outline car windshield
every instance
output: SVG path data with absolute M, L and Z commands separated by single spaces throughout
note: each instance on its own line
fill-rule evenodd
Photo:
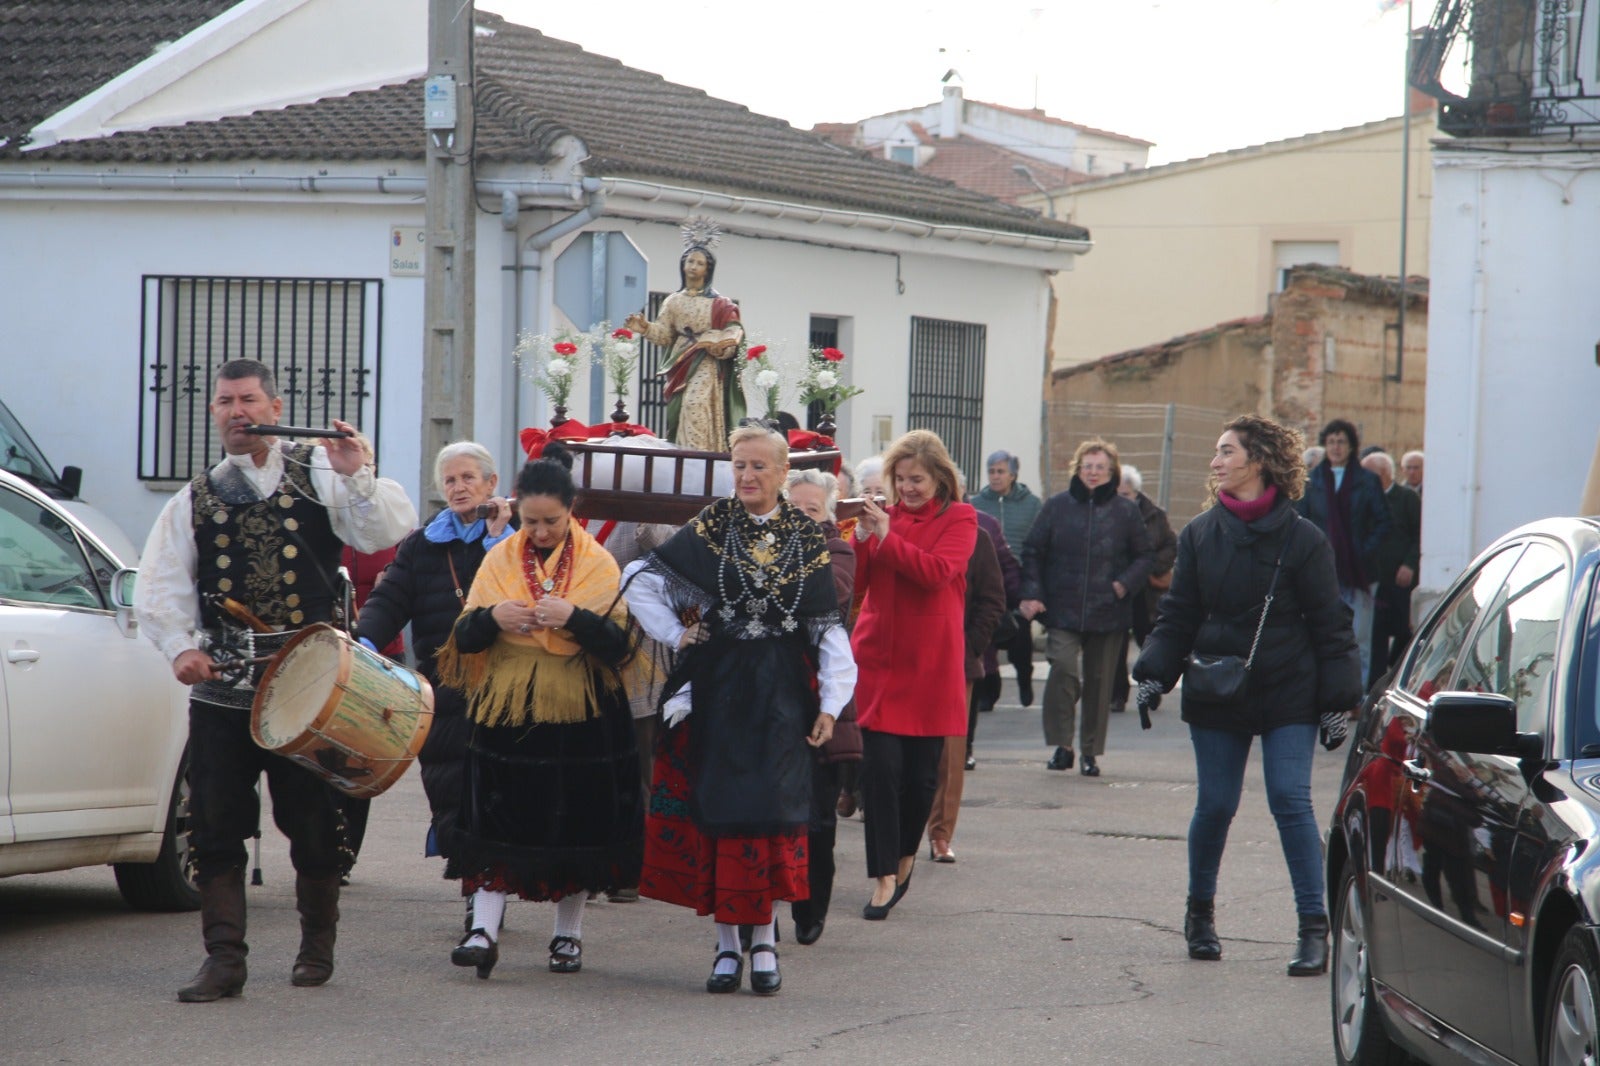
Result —
M 55 472 L 42 453 L 4 404 L 0 402 L 0 468 L 18 476 L 58 498 L 65 498 L 69 495 L 60 484 Z

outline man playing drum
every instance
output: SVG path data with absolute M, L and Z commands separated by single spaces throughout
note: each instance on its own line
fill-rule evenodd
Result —
M 181 1002 L 207 1002 L 240 994 L 246 979 L 244 840 L 256 831 L 260 815 L 256 781 L 266 772 L 276 825 L 289 837 L 303 939 L 290 978 L 296 986 L 322 985 L 331 977 L 339 888 L 335 802 L 329 786 L 312 772 L 253 744 L 248 719 L 260 670 L 222 671 L 212 652 L 227 646 L 236 658 L 270 657 L 300 627 L 333 619 L 340 595 L 336 575 L 343 543 L 369 553 L 395 544 L 416 522 L 416 510 L 398 482 L 374 477 L 367 446 L 348 424 L 334 419 L 334 429 L 349 434 L 312 447 L 246 431 L 251 424 L 277 425 L 283 404 L 268 366 L 241 358 L 219 368 L 209 408 L 227 457 L 172 496 L 145 542 L 135 611 L 142 630 L 167 657 L 178 680 L 190 687 L 190 840 L 200 894 L 206 960 L 192 982 L 177 992 Z M 245 619 L 253 633 L 242 630 L 234 619 Z

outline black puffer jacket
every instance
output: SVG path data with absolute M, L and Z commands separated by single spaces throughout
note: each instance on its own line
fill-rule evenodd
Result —
M 1068 490 L 1052 496 L 1044 505 L 1022 545 L 1021 600 L 1042 600 L 1046 611 L 1040 620 L 1049 628 L 1083 632 L 1114 632 L 1132 627 L 1132 594 L 1144 589 L 1155 558 L 1138 504 L 1117 495 L 1115 479 L 1091 491 L 1075 474 Z M 1118 598 L 1112 582 L 1120 582 L 1128 594 Z
M 464 604 L 456 594 L 456 578 L 465 596 L 486 554 L 481 540 L 470 543 L 457 539 L 438 544 L 426 538 L 425 528 L 414 530 L 400 543 L 394 560 L 384 572 L 360 613 L 357 634 L 382 649 L 409 623 L 418 669 L 433 685 L 435 717 L 418 760 L 440 846 L 445 848 L 453 837 L 463 781 L 463 768 L 470 723 L 466 718 L 463 692 L 439 684 L 436 662 L 437 651 L 448 638 Z
M 1180 535 L 1173 585 L 1161 601 L 1159 618 L 1133 669 L 1134 679 L 1158 681 L 1167 691 L 1179 680 L 1190 651 L 1248 656 L 1276 560 L 1283 553 L 1281 572 L 1243 700 L 1233 704 L 1212 704 L 1183 693 L 1182 718 L 1193 725 L 1259 734 L 1286 724 L 1316 723 L 1322 712 L 1354 708 L 1362 694 L 1359 657 L 1348 608 L 1340 601 L 1331 548 L 1318 527 L 1300 519 L 1293 505 L 1280 498 L 1267 514 L 1247 524 L 1218 503 L 1188 523 Z

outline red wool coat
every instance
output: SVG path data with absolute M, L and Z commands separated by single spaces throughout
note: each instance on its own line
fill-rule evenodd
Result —
M 859 674 L 855 692 L 859 724 L 866 729 L 906 736 L 965 736 L 967 723 L 964 628 L 967 566 L 976 542 L 977 523 L 973 507 L 957 501 L 942 509 L 933 501 L 914 512 L 899 504 L 889 508 L 890 531 L 882 541 L 872 536 L 857 541 L 856 586 L 867 590 L 851 639 Z

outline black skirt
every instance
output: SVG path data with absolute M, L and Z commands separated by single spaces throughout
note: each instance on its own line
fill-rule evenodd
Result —
M 528 899 L 547 900 L 582 892 L 604 891 L 638 884 L 644 837 L 639 767 L 630 708 L 622 695 L 602 694 L 599 714 L 580 723 L 490 727 L 475 723 L 467 747 L 461 809 L 445 877 L 463 879 L 465 889 L 484 887 L 511 892 Z
M 689 737 L 690 815 L 705 832 L 728 836 L 758 836 L 805 828 L 810 819 L 812 766 L 817 755 L 805 741 L 819 711 L 814 676 L 803 638 L 787 636 L 748 640 L 719 639 L 698 647 L 682 675 L 691 685 L 693 726 Z

